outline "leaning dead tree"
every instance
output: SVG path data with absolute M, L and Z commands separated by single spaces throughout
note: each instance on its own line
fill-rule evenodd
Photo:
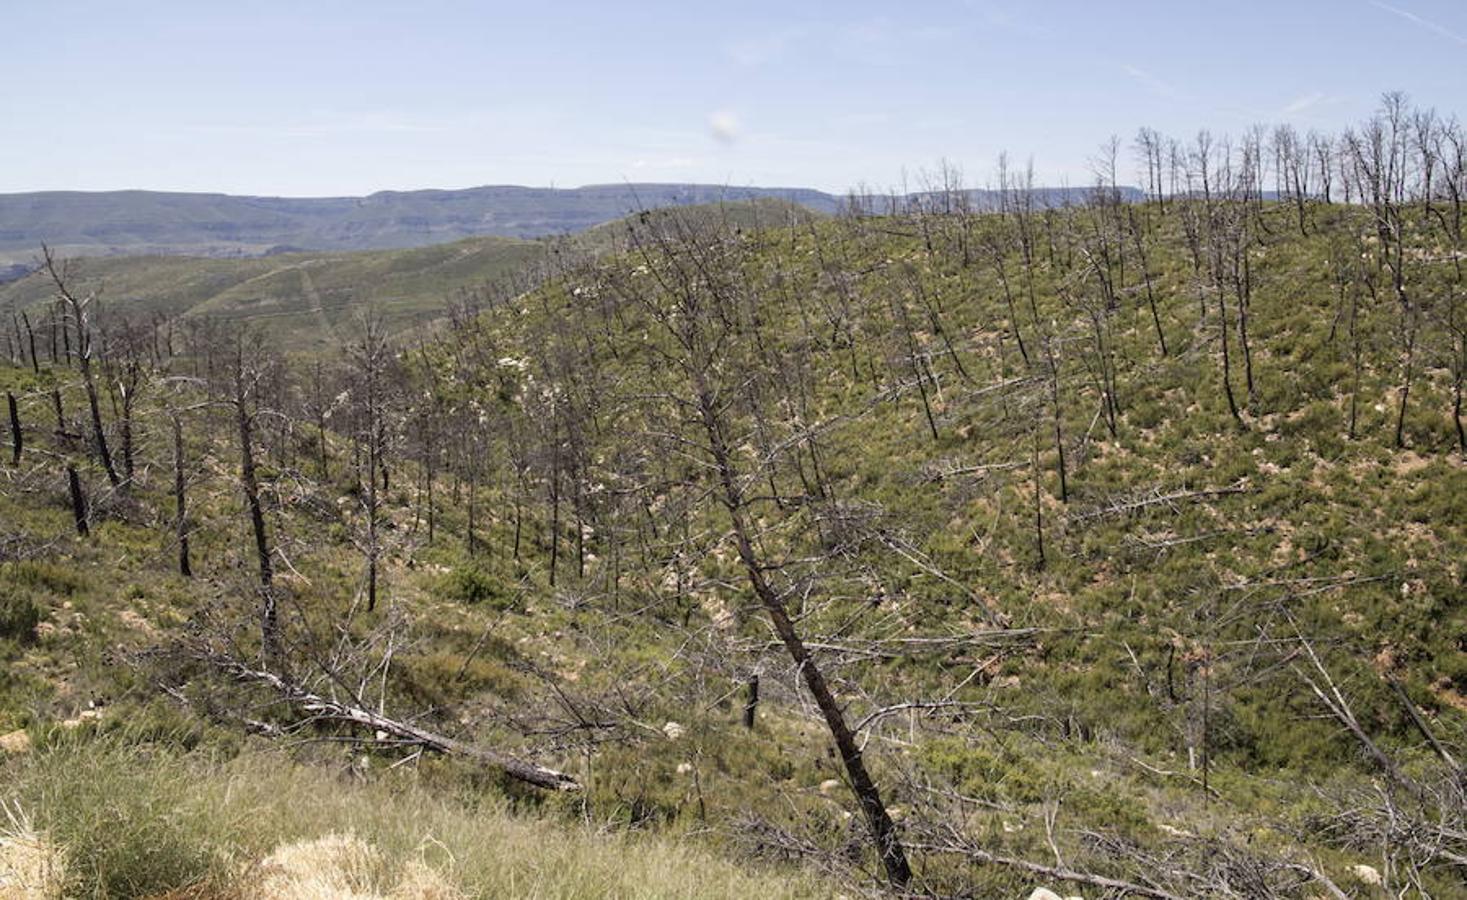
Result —
M 757 325 L 751 314 L 759 302 L 740 270 L 739 238 L 687 217 L 672 215 L 653 217 L 644 214 L 633 238 L 634 252 L 652 281 L 613 277 L 610 287 L 648 318 L 655 329 L 644 349 L 648 366 L 671 368 L 677 381 L 666 398 L 682 432 L 672 438 L 675 453 L 696 455 L 707 479 L 702 486 L 722 509 L 744 577 L 817 706 L 837 750 L 889 883 L 899 888 L 911 882 L 912 872 L 898 830 L 868 769 L 860 743 L 818 660 L 804 641 L 786 605 L 804 586 L 797 580 L 783 587 L 775 581 L 781 566 L 759 549 L 755 518 L 770 513 L 768 500 L 751 494 L 750 486 L 764 479 L 759 461 L 744 459 L 744 417 L 757 401 Z M 650 419 L 662 414 L 648 411 Z

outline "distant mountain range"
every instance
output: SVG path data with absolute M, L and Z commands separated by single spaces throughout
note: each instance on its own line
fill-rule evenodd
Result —
M 614 184 L 563 189 L 514 186 L 488 186 L 457 190 L 385 191 L 363 197 L 291 198 L 143 191 L 75 192 L 71 191 L 0 194 L 0 281 L 9 264 L 26 264 L 44 242 L 69 255 L 187 254 L 213 256 L 256 256 L 295 250 L 323 251 L 410 248 L 479 236 L 534 237 L 578 232 L 640 209 L 768 198 L 793 202 L 823 214 L 841 210 L 847 198 L 812 189 L 740 187 L 692 184 Z M 1041 188 L 1036 191 L 1040 204 L 1079 202 L 1090 192 L 1082 188 Z M 975 208 L 994 206 L 996 192 L 970 191 Z M 880 212 L 894 197 L 881 196 L 872 205 Z M 1138 190 L 1124 187 L 1126 197 L 1140 197 Z

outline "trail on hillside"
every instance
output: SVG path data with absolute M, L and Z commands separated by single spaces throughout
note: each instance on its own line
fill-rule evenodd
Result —
M 335 341 L 337 337 L 334 327 L 327 316 L 319 294 L 307 269 L 303 266 L 298 268 L 301 278 L 302 289 L 312 311 L 316 316 L 323 334 Z

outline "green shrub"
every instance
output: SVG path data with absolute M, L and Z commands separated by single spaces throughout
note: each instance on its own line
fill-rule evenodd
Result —
M 8 639 L 24 645 L 34 642 L 36 635 L 36 628 L 42 618 L 42 611 L 40 606 L 28 593 L 8 585 L 0 585 L 0 639 Z
M 0 581 L 16 587 L 28 587 L 41 592 L 64 596 L 71 596 L 81 591 L 87 584 L 86 579 L 72 568 L 52 563 L 32 560 L 0 566 Z
M 470 605 L 485 604 L 495 609 L 503 610 L 513 605 L 515 596 L 507 590 L 501 578 L 479 565 L 465 565 L 454 568 L 439 580 L 439 590 L 446 599 Z

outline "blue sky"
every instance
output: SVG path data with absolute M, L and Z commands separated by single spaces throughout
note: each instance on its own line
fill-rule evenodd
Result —
M 1129 139 L 1142 124 L 1184 137 L 1202 127 L 1235 133 L 1258 121 L 1334 130 L 1369 113 L 1381 91 L 1398 89 L 1443 112 L 1467 114 L 1467 0 L 1093 0 L 912 0 L 902 3 L 698 2 L 385 3 L 362 1 L 4 2 L 5 47 L 0 60 L 0 191 L 137 188 L 310 196 L 485 184 L 575 185 L 629 180 L 811 186 L 839 192 L 857 184 L 895 187 L 945 158 L 961 167 L 970 183 L 983 184 L 1002 149 L 1020 161 L 1032 156 L 1040 182 L 1086 182 L 1089 158 L 1111 133 Z

